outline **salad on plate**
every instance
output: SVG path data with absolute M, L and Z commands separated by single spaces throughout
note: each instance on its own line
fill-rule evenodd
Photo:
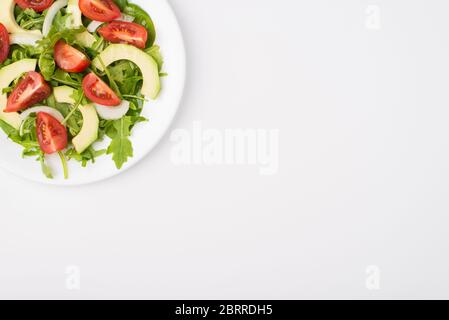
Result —
M 68 178 L 67 160 L 75 160 L 85 166 L 100 156 L 110 155 L 118 170 L 134 155 L 130 139 L 131 131 L 138 122 L 149 121 L 141 115 L 146 100 L 156 100 L 161 89 L 162 66 L 163 62 L 159 47 L 155 44 L 156 34 L 154 25 L 150 15 L 138 6 L 126 0 L 2 0 L 3 5 L 0 14 L 0 127 L 11 141 L 23 146 L 22 157 L 36 157 L 46 178 L 54 177 L 46 161 L 46 155 L 58 154 L 61 161 L 64 177 Z M 104 149 L 96 148 L 94 143 L 107 140 L 107 145 Z

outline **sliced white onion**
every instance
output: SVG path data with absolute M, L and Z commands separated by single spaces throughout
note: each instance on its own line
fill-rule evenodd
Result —
M 109 120 L 117 120 L 122 118 L 128 111 L 130 107 L 130 103 L 123 99 L 120 105 L 111 107 L 98 104 L 95 104 L 95 105 L 97 112 L 102 119 Z
M 47 36 L 49 33 L 53 23 L 53 21 L 56 15 L 60 10 L 68 5 L 68 0 L 59 0 L 53 3 L 53 4 L 48 10 L 44 20 L 42 32 L 44 36 Z
M 94 20 L 90 22 L 87 28 L 88 31 L 92 33 L 93 33 L 105 22 L 97 21 Z M 125 14 L 122 13 L 121 17 L 115 20 L 118 21 L 132 22 L 136 19 L 134 17 L 129 15 Z
M 34 46 L 36 45 L 38 41 L 42 39 L 42 35 L 38 34 L 24 33 L 12 33 L 14 34 L 10 34 L 10 44 Z
M 118 19 L 117 19 L 118 21 L 133 22 L 135 19 L 135 17 L 125 14 L 122 13 L 121 17 Z
M 34 113 L 44 112 L 45 113 L 49 114 L 62 123 L 64 119 L 63 115 L 57 110 L 53 108 L 46 106 L 36 106 L 38 107 L 33 107 L 25 110 L 25 111 L 20 114 L 20 117 L 24 120 L 29 116 Z
M 97 21 L 93 20 L 94 21 L 91 21 L 87 27 L 87 30 L 92 33 L 94 33 L 104 22 Z

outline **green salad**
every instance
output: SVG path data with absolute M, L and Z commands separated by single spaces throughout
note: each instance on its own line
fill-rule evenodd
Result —
M 96 157 L 109 155 L 120 170 L 133 154 L 133 147 L 129 138 L 136 123 L 149 121 L 141 115 L 145 101 L 157 99 L 161 88 L 160 81 L 163 62 L 159 47 L 155 45 L 156 31 L 150 15 L 138 6 L 124 0 L 2 0 L 2 9 L 0 13 L 0 127 L 11 141 L 23 147 L 22 157 L 36 157 L 46 178 L 53 178 L 52 172 L 46 162 L 46 155 L 59 153 L 65 178 L 68 178 L 67 160 L 79 161 L 82 166 L 95 162 Z M 109 145 L 104 149 L 95 148 L 95 142 L 106 140 Z

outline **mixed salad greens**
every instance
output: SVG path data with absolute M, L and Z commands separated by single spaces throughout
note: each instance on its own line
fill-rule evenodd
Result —
M 159 47 L 155 45 L 156 33 L 151 17 L 140 7 L 125 0 L 3 0 L 0 15 L 0 127 L 12 141 L 23 146 L 23 157 L 36 157 L 46 177 L 52 178 L 52 173 L 46 162 L 45 155 L 58 153 L 64 170 L 64 177 L 68 179 L 67 160 L 73 159 L 85 166 L 100 156 L 110 154 L 118 170 L 133 156 L 133 147 L 129 138 L 133 127 L 138 123 L 148 120 L 140 115 L 145 101 L 157 98 L 160 91 L 160 77 L 165 76 L 162 72 L 163 59 Z M 108 137 L 111 141 L 106 149 L 96 150 L 93 144 Z

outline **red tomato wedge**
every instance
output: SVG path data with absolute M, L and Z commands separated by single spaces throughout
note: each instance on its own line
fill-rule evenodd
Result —
M 90 19 L 103 22 L 109 22 L 120 17 L 121 13 L 119 7 L 111 0 L 79 0 L 79 7 L 82 12 L 84 16 L 88 17 Z
M 7 30 L 4 25 L 0 23 L 0 63 L 3 63 L 7 58 L 9 53 L 10 45 L 9 34 Z
M 51 154 L 62 150 L 66 148 L 68 139 L 67 138 L 67 131 L 65 127 L 56 119 L 52 116 L 47 113 L 39 112 L 37 115 L 36 124 L 37 136 L 40 147 L 43 152 L 47 154 Z
M 58 67 L 67 72 L 75 73 L 84 71 L 90 64 L 90 61 L 86 55 L 80 51 L 64 42 L 65 41 L 61 40 L 57 42 L 54 48 L 54 55 L 55 61 Z
M 93 102 L 106 106 L 116 106 L 120 104 L 121 100 L 111 88 L 94 73 L 90 73 L 85 76 L 82 83 L 82 87 L 85 94 L 87 98 Z
M 42 12 L 51 6 L 54 0 L 15 0 L 15 1 L 20 8 L 24 9 L 28 9 L 30 8 L 37 12 Z
M 41 74 L 33 71 L 27 73 L 25 77 L 20 81 L 11 94 L 8 98 L 6 107 L 4 112 L 16 112 L 27 108 L 49 97 L 52 91 L 50 87 L 45 81 Z
M 130 44 L 135 46 L 141 49 L 145 48 L 148 37 L 148 33 L 146 29 L 142 26 L 138 24 L 130 22 L 118 21 L 114 21 L 98 29 L 99 34 L 103 37 L 110 42 L 115 43 L 121 43 Z

